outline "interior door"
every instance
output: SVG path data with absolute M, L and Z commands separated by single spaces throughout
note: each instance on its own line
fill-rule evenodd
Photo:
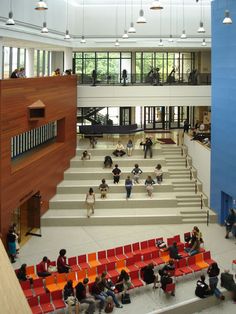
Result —
M 131 123 L 131 107 L 121 107 L 120 110 L 120 125 L 130 125 Z

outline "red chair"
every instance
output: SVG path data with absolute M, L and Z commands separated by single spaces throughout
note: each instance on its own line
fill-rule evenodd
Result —
M 136 254 L 134 257 L 134 262 L 135 266 L 139 267 L 137 268 L 142 268 L 146 266 L 146 264 L 142 261 L 141 254 Z
M 43 279 L 41 278 L 39 278 L 33 281 L 33 289 L 36 296 L 39 296 L 45 293 L 46 292 L 44 288 Z
M 35 270 L 34 265 L 30 265 L 32 266 L 27 266 L 26 269 L 26 275 L 27 275 L 33 279 L 38 279 L 38 277 L 35 273 Z
M 125 245 L 124 248 L 124 253 L 126 256 L 126 257 L 130 258 L 134 256 L 134 254 L 133 254 L 131 245 Z
M 123 249 L 123 247 L 121 246 L 116 248 L 115 249 L 115 253 L 116 257 L 120 260 L 125 260 L 127 258 L 125 254 L 124 256 Z
M 32 314 L 41 314 L 43 313 L 41 308 L 39 304 L 39 301 L 37 296 L 36 296 L 34 297 L 33 297 L 27 300 L 32 312 Z
M 77 257 L 76 256 L 68 258 L 68 263 L 71 268 L 72 271 L 79 271 L 80 269 L 80 268 L 77 263 Z
M 78 263 L 81 269 L 86 269 L 90 268 L 90 266 L 87 262 L 87 258 L 85 253 L 84 255 L 82 255 L 78 256 Z
M 167 245 L 169 246 L 173 245 L 173 244 L 175 241 L 173 237 L 171 238 L 167 238 Z
M 179 255 L 180 255 L 184 258 L 189 256 L 187 252 L 184 251 L 184 245 L 185 244 L 181 243 L 179 244 L 178 245 L 178 251 Z
M 131 258 L 127 258 L 126 261 L 126 266 L 129 271 L 129 272 L 134 271 L 139 269 L 134 265 L 134 257 L 129 257 Z
M 185 245 L 183 244 L 185 243 L 181 242 L 180 235 L 175 235 L 174 238 L 174 242 L 178 243 L 177 244 L 177 246 L 181 245 L 181 244 Z
M 148 241 L 142 241 L 140 244 L 141 249 L 141 253 L 143 254 L 147 253 L 151 253 L 152 250 L 148 247 Z
M 106 256 L 106 252 L 104 249 L 103 251 L 99 251 L 98 254 L 98 260 L 102 266 L 102 264 L 108 264 L 109 262 L 109 261 Z
M 47 294 L 41 295 L 40 298 L 40 305 L 42 309 L 43 313 L 49 313 L 54 311 L 54 308 L 52 304 L 51 303 L 50 299 L 50 295 L 49 293 Z
M 194 273 L 193 272 L 193 270 L 189 267 L 187 265 L 187 259 L 180 259 L 179 262 L 179 270 L 185 275 Z
M 102 264 L 102 265 L 97 266 L 97 272 L 98 276 L 101 276 L 104 271 L 105 273 L 106 269 L 106 265 Z
M 152 255 L 151 253 L 146 253 L 144 254 L 143 255 L 143 262 L 144 262 L 146 266 L 150 264 L 151 263 L 152 263 L 155 265 L 154 261 L 153 263 Z
M 210 265 L 215 262 L 211 257 L 211 255 L 210 251 L 207 251 L 203 253 L 203 258 L 206 263 Z
M 163 237 L 159 237 L 161 238 L 156 238 L 156 243 L 159 241 L 163 241 Z
M 65 303 L 64 303 L 62 294 L 62 290 L 60 290 L 52 292 L 51 296 L 52 298 L 52 303 L 55 309 L 56 310 L 61 309 L 66 307 Z
M 184 239 L 189 238 L 191 238 L 191 232 L 188 232 L 184 233 Z M 189 247 L 191 245 L 189 243 L 185 241 L 185 247 Z
M 201 271 L 201 269 L 197 264 L 196 266 L 195 260 L 195 256 L 191 256 L 186 260 L 188 260 L 188 264 L 189 268 L 190 268 L 194 271 L 192 272 L 195 272 Z
M 133 288 L 135 288 L 143 286 L 144 284 L 139 278 L 139 271 L 137 270 L 135 271 L 130 272 L 130 276 L 131 282 L 133 286 Z
M 156 245 L 156 240 L 155 239 L 152 239 L 148 240 L 148 246 L 151 253 L 152 253 L 158 250 L 158 249 Z
M 31 289 L 31 285 L 29 280 L 25 281 L 21 281 L 20 284 L 26 298 L 30 298 L 33 297 L 33 291 Z
M 67 275 L 67 281 L 72 280 L 73 284 L 73 288 L 74 287 L 78 284 L 78 280 L 76 278 L 76 272 L 69 272 Z
M 109 277 L 112 277 L 119 276 L 119 274 L 117 270 L 116 269 L 116 264 L 115 262 L 111 262 L 107 264 L 107 272 Z
M 153 263 L 157 265 L 160 265 L 165 263 L 165 261 L 161 258 L 159 254 L 160 254 L 158 250 L 152 253 L 152 255 Z
M 108 249 L 107 252 L 107 258 L 109 261 L 110 262 L 115 262 L 119 259 L 115 256 L 115 249 Z
M 174 262 L 175 266 L 174 276 L 177 278 L 183 276 L 183 272 L 180 271 L 182 270 L 180 270 L 178 261 L 175 260 Z
M 133 243 L 132 246 L 132 250 L 134 255 L 138 254 L 142 254 L 141 249 L 140 251 L 140 246 L 139 242 L 135 242 L 137 243 Z

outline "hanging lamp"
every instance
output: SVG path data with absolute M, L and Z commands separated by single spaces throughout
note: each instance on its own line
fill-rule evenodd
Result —
M 161 3 L 160 4 L 160 0 L 154 0 L 151 5 L 150 8 L 152 10 L 159 10 L 163 9 L 163 7 Z
M 38 10 L 40 11 L 43 10 L 41 11 L 46 10 L 48 9 L 46 2 L 42 0 L 39 0 L 36 5 L 35 10 Z
M 68 40 L 71 39 L 69 32 L 69 28 L 68 26 L 69 22 L 68 15 L 69 17 L 68 4 L 68 0 L 67 0 L 66 9 L 66 30 L 65 34 L 64 39 Z
M 84 34 L 84 10 L 85 12 L 84 7 L 84 0 L 83 0 L 83 4 L 81 5 L 83 5 L 82 12 L 82 36 L 80 42 L 81 44 L 85 44 L 86 42 L 86 40 Z
M 142 6 L 142 0 L 141 1 L 141 7 L 139 12 L 139 16 L 137 20 L 137 23 L 140 24 L 145 24 L 146 22 L 146 20 L 144 16 L 144 12 Z
M 131 0 L 131 18 L 130 29 L 129 27 L 128 33 L 136 33 L 136 30 L 134 26 L 133 17 L 133 0 Z

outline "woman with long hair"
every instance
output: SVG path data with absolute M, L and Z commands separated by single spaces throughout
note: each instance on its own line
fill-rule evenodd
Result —
M 95 197 L 95 194 L 92 188 L 90 188 L 88 193 L 86 195 L 85 204 L 86 202 L 87 210 L 87 217 L 90 218 L 90 215 L 93 214 L 94 214 Z

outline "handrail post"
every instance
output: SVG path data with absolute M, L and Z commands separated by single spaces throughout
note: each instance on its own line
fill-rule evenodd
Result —
M 179 146 L 179 132 L 177 135 L 177 146 Z
M 190 180 L 192 180 L 192 167 L 189 168 L 190 172 Z
M 197 194 L 197 180 L 195 180 L 195 194 Z M 201 203 L 201 209 L 202 207 L 202 201 Z M 202 198 L 202 195 L 201 196 Z
M 207 210 L 207 226 L 209 226 L 209 210 Z
M 186 169 L 188 165 L 188 159 L 187 161 L 188 156 L 186 154 L 185 161 L 185 165 Z
M 201 210 L 203 207 L 203 195 L 201 193 Z
M 181 147 L 181 155 L 182 157 L 184 153 L 183 150 L 183 144 Z

